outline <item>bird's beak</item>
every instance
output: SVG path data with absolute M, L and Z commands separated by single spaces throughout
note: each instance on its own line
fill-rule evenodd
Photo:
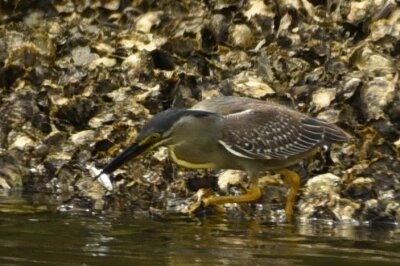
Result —
M 154 144 L 155 143 L 133 143 L 132 145 L 127 148 L 115 158 L 107 165 L 106 165 L 100 173 L 100 174 L 96 175 L 93 180 L 95 180 L 99 178 L 102 174 L 109 174 L 116 170 L 118 168 L 125 163 L 130 160 L 137 157 L 150 149 L 151 149 Z

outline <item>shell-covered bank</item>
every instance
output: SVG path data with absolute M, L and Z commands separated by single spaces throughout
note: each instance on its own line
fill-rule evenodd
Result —
M 245 174 L 237 171 L 197 171 L 180 168 L 169 161 L 166 151 L 162 149 L 124 166 L 111 176 L 112 188 L 108 190 L 93 178 L 97 169 L 101 168 L 134 140 L 144 123 L 155 114 L 170 107 L 188 108 L 202 100 L 220 95 L 238 95 L 284 104 L 296 110 L 337 124 L 355 138 L 349 143 L 333 145 L 329 150 L 321 150 L 315 157 L 296 166 L 303 182 L 296 206 L 296 218 L 305 221 L 322 220 L 342 222 L 382 222 L 395 223 L 400 220 L 400 94 L 399 86 L 400 48 L 400 3 L 394 0 L 324 1 L 310 0 L 186 1 L 146 0 L 76 1 L 50 0 L 30 1 L 26 0 L 12 1 L 0 0 L 0 188 L 4 193 L 20 188 L 25 193 L 39 192 L 37 201 L 57 210 L 116 210 L 163 216 L 172 213 L 185 213 L 190 205 L 205 193 L 229 194 L 242 193 L 247 185 Z M 249 217 L 260 217 L 269 221 L 282 221 L 287 190 L 284 186 L 271 186 L 266 178 L 259 181 L 263 188 L 263 198 L 256 204 L 230 205 L 215 209 L 213 213 Z

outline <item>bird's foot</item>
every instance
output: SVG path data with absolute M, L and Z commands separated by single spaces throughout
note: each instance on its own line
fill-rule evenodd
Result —
M 284 183 L 279 175 L 267 175 L 260 177 L 258 182 L 263 186 L 283 186 L 284 184 Z
M 221 213 L 223 212 L 223 208 L 217 205 L 213 204 L 212 204 L 211 200 L 216 197 L 213 191 L 209 189 L 200 189 L 197 193 L 197 195 L 198 201 L 192 204 L 189 209 L 188 213 L 191 215 L 196 215 L 196 216 L 201 213 L 208 213 L 208 210 L 212 212 L 213 213 Z M 211 208 L 208 207 L 213 207 Z
M 203 210 L 209 206 L 213 206 L 214 211 L 219 212 L 223 212 L 223 208 L 218 206 L 229 203 L 245 203 L 257 201 L 261 196 L 261 190 L 257 183 L 252 183 L 249 191 L 245 194 L 233 196 L 215 196 L 211 190 L 199 190 L 198 195 L 198 202 L 194 203 L 191 207 L 189 213 L 194 214 L 198 213 L 198 210 L 202 209 Z

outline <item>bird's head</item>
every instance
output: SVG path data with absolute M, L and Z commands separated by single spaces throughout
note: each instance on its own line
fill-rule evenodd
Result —
M 139 156 L 160 146 L 172 144 L 178 140 L 176 136 L 180 133 L 182 136 L 182 125 L 195 125 L 195 123 L 203 118 L 212 115 L 216 114 L 205 111 L 197 110 L 175 109 L 171 109 L 164 111 L 157 114 L 144 125 L 134 143 L 132 144 L 123 151 L 106 166 L 99 175 L 94 178 L 97 179 L 103 173 L 110 174 L 126 162 Z

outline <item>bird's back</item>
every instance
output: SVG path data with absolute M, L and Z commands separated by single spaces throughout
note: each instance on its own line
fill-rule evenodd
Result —
M 260 100 L 253 99 L 244 97 L 228 96 L 221 96 L 201 101 L 194 106 L 190 109 L 209 111 L 218 113 L 222 115 L 227 115 L 241 112 L 252 108 L 261 109 L 270 108 L 271 104 L 267 104 L 267 103 Z
M 304 157 L 316 148 L 320 146 L 334 142 L 344 142 L 349 140 L 350 135 L 336 125 L 317 119 L 313 118 L 282 105 L 264 102 L 264 101 L 241 97 L 227 96 L 229 97 L 218 97 L 203 101 L 192 107 L 192 109 L 209 111 L 218 113 L 224 117 L 224 125 L 222 129 L 222 136 L 219 142 L 230 152 L 240 157 L 255 160 L 262 160 L 285 161 L 293 159 L 293 163 Z

